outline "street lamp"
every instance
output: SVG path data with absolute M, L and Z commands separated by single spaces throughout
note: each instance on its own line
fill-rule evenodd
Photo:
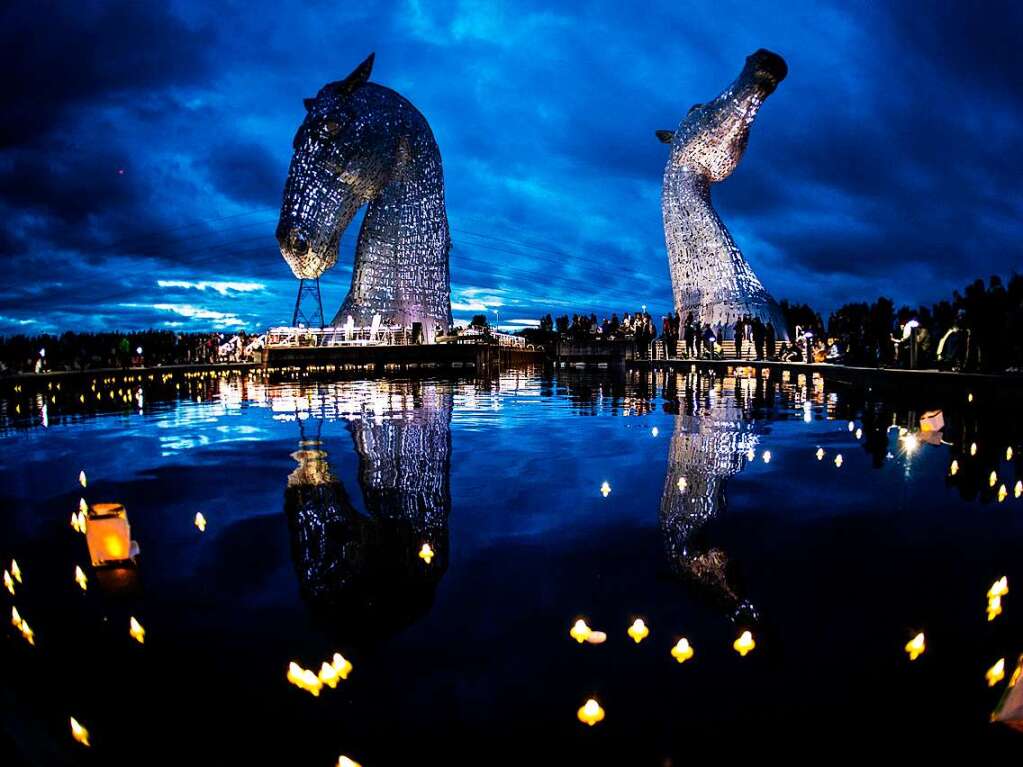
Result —
M 499 331 L 499 311 L 500 310 L 496 309 L 491 310 L 494 312 L 496 316 L 495 325 L 495 330 Z

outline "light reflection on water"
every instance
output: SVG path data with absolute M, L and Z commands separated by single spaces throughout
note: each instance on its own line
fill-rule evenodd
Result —
M 998 500 L 997 486 L 1020 480 L 1017 416 L 961 400 L 912 395 L 886 402 L 803 375 L 592 374 L 509 371 L 492 380 L 267 380 L 253 376 L 145 386 L 141 405 L 106 398 L 80 406 L 77 392 L 4 401 L 0 413 L 4 556 L 15 554 L 32 580 L 16 601 L 37 632 L 35 654 L 13 647 L 28 669 L 0 687 L 32 702 L 18 715 L 59 744 L 71 704 L 97 740 L 114 731 L 144 755 L 157 740 L 153 712 L 171 718 L 182 754 L 204 737 L 231 758 L 260 752 L 243 734 L 256 726 L 267 749 L 302 738 L 303 763 L 332 763 L 342 751 L 367 764 L 394 763 L 417 742 L 440 736 L 449 750 L 486 736 L 509 755 L 544 737 L 555 752 L 638 753 L 637 763 L 681 752 L 737 730 L 762 739 L 791 737 L 836 737 L 842 721 L 870 711 L 875 736 L 896 734 L 918 747 L 945 730 L 990 749 L 1006 743 L 985 721 L 996 698 L 982 678 L 995 658 L 1021 652 L 1021 621 L 1011 593 L 997 622 L 985 622 L 983 592 L 1000 575 L 1022 584 L 1023 499 Z M 66 524 L 80 494 L 74 479 L 83 467 L 91 479 L 86 498 L 124 502 L 142 550 L 136 592 L 80 594 L 68 574 L 83 561 L 82 541 Z M 282 672 L 294 657 L 307 665 L 340 650 L 357 669 L 337 693 L 315 700 L 285 685 Z M 925 408 L 943 408 L 945 441 L 906 449 Z M 576 647 L 566 631 L 580 615 L 610 636 L 600 648 Z M 124 711 L 121 692 L 103 687 L 103 668 L 122 665 L 138 705 Z M 144 656 L 125 646 L 118 626 L 131 612 L 148 628 Z M 607 721 L 580 733 L 574 711 L 592 694 L 607 708 Z M 932 649 L 907 671 L 902 644 L 924 627 Z M 682 676 L 667 652 L 683 634 L 697 647 Z M 730 644 L 745 627 L 755 631 L 758 648 L 739 665 Z M 631 648 L 624 629 L 639 616 L 651 627 L 651 638 Z M 429 565 L 417 555 L 424 542 L 436 553 Z M 192 525 L 197 510 L 209 521 L 202 535 Z

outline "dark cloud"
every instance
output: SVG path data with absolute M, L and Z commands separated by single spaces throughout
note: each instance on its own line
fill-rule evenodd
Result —
M 220 192 L 239 201 L 269 207 L 280 204 L 281 194 L 288 168 L 286 162 L 281 162 L 280 154 L 276 157 L 264 147 L 252 141 L 217 145 L 206 159 L 206 168 L 211 180 Z
M 640 302 L 663 312 L 671 302 L 658 201 L 666 151 L 652 131 L 676 126 L 690 104 L 714 96 L 738 73 L 745 55 L 762 46 L 784 54 L 791 74 L 764 107 L 752 131 L 748 154 L 733 176 L 713 190 L 716 207 L 768 287 L 778 296 L 819 303 L 822 309 L 886 293 L 900 302 L 934 301 L 976 276 L 1021 267 L 1023 89 L 1018 84 L 1017 48 L 1023 5 L 1004 3 L 789 3 L 762 7 L 738 2 L 658 3 L 640 13 L 620 2 L 554 7 L 538 3 L 372 2 L 352 6 L 256 2 L 210 5 L 188 0 L 172 5 L 130 2 L 12 3 L 0 12 L 0 64 L 10 74 L 0 113 L 0 257 L 10 278 L 0 289 L 1 315 L 60 327 L 176 322 L 203 327 L 203 312 L 245 317 L 253 326 L 281 321 L 292 300 L 293 284 L 273 241 L 273 227 L 303 97 L 347 73 L 371 49 L 378 53 L 373 79 L 400 90 L 428 117 L 443 153 L 453 237 L 452 274 L 456 304 L 501 306 L 501 318 L 528 317 L 547 311 L 634 309 Z M 158 279 L 181 281 L 247 279 L 267 286 L 242 295 L 156 286 Z M 341 266 L 324 279 L 325 300 L 339 303 L 346 289 L 354 232 L 343 242 Z
M 72 108 L 144 91 L 157 91 L 171 86 L 195 81 L 206 71 L 212 57 L 212 37 L 208 30 L 189 26 L 158 3 L 118 2 L 13 2 L 0 15 L 0 68 L 15 75 L 6 78 L 0 130 L 0 147 L 40 142 L 54 128 L 68 135 L 75 127 L 67 117 Z

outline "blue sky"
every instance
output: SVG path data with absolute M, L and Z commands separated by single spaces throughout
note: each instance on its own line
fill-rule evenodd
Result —
M 713 97 L 737 74 L 746 55 L 763 46 L 784 55 L 790 73 L 757 117 L 745 159 L 731 178 L 714 188 L 715 204 L 746 256 L 775 298 L 810 302 L 825 312 L 845 302 L 889 295 L 900 303 L 933 302 L 977 276 L 1023 271 L 1022 104 L 1017 48 L 1023 11 L 1009 3 L 648 3 L 410 2 L 380 3 L 192 2 L 13 3 L 0 12 L 0 55 L 7 77 L 0 124 L 0 255 L 6 268 L 0 290 L 0 333 L 146 327 L 252 329 L 289 321 L 296 286 L 272 238 L 294 133 L 303 116 L 302 100 L 348 72 L 371 51 L 377 51 L 373 79 L 407 96 L 430 121 L 443 155 L 453 242 L 451 269 L 455 318 L 498 309 L 502 324 L 524 322 L 547 312 L 632 310 L 645 303 L 657 314 L 671 303 L 658 195 L 666 153 L 653 130 L 674 127 L 692 104 Z M 326 314 L 331 317 L 347 291 L 356 230 L 344 237 L 339 265 L 322 280 Z

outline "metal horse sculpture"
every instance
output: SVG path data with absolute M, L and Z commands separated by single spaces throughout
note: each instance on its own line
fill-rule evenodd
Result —
M 368 81 L 373 63 L 372 54 L 345 79 L 325 85 L 314 98 L 305 100 L 307 115 L 297 132 L 276 235 L 284 258 L 298 279 L 315 279 L 336 264 L 340 237 L 361 206 L 369 204 L 359 235 L 350 291 L 331 324 L 342 325 L 351 315 L 357 325 L 368 326 L 377 314 L 384 325 L 421 326 L 427 343 L 451 326 L 449 263 L 450 238 L 445 206 L 443 173 L 440 152 L 426 119 L 410 102 L 389 88 Z
M 746 149 L 750 126 L 763 102 L 787 75 L 787 67 L 782 57 L 762 49 L 748 57 L 740 76 L 712 102 L 693 106 L 676 131 L 657 131 L 658 138 L 672 148 L 663 176 L 662 211 L 675 306 L 684 318 L 691 311 L 698 322 L 710 324 L 728 337 L 737 319 L 743 315 L 758 316 L 765 323 L 772 322 L 780 340 L 787 339 L 786 323 L 777 304 L 754 273 L 711 204 L 710 185 L 724 180 L 734 171 Z

